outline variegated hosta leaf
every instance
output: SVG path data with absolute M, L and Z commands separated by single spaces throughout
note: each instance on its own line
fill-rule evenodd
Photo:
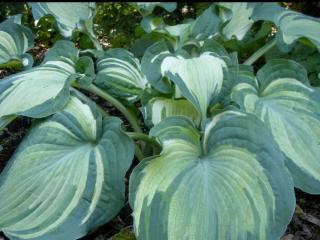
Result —
M 220 13 L 221 17 L 226 24 L 223 26 L 222 33 L 227 39 L 231 39 L 234 35 L 238 40 L 242 40 L 246 34 L 253 24 L 255 22 L 251 19 L 254 9 L 255 3 L 247 3 L 241 2 L 243 3 L 220 2 L 222 3 L 215 3 L 221 7 Z
M 320 30 L 320 22 L 319 18 L 308 16 L 294 11 L 288 10 L 279 6 L 278 4 L 274 3 L 261 3 L 256 6 L 255 13 L 251 18 L 256 21 L 261 20 L 271 21 L 274 22 L 278 29 L 277 38 L 277 43 L 280 49 L 284 51 L 289 51 L 296 40 L 303 37 L 308 38 L 311 42 L 315 44 L 320 52 L 320 39 L 319 34 L 317 34 Z
M 76 48 L 74 43 L 70 41 L 66 40 L 58 40 L 54 45 L 46 54 L 44 59 L 42 63 L 46 63 L 49 61 L 58 61 L 56 60 L 63 61 L 70 63 L 74 66 L 77 73 L 74 77 L 79 85 L 90 85 L 95 77 L 95 73 L 94 64 L 92 58 L 88 56 L 83 56 L 79 57 L 80 51 Z
M 63 61 L 49 61 L 38 67 L 6 77 L 0 81 L 0 118 L 12 115 L 20 115 L 38 118 L 45 117 L 52 114 L 58 110 L 62 109 L 67 102 L 69 97 L 69 87 L 72 76 L 75 72 L 71 59 L 69 62 Z
M 181 57 L 169 56 L 164 59 L 161 65 L 161 70 L 163 75 L 167 75 L 177 86 L 182 95 L 190 101 L 200 113 L 203 124 L 206 117 L 207 109 L 211 101 L 215 98 L 217 98 L 221 90 L 223 82 L 223 68 L 227 68 L 225 62 L 220 58 L 214 56 L 209 52 L 204 52 L 198 57 L 186 59 Z
M 217 34 L 221 26 L 221 21 L 218 15 L 216 6 L 213 4 L 195 19 L 188 19 L 188 21 L 181 24 L 176 25 L 172 26 L 166 24 L 158 18 L 151 15 L 144 18 L 141 23 L 147 33 L 154 30 L 167 33 L 172 36 L 179 38 L 181 45 L 193 39 L 195 39 L 199 41 L 204 40 Z
M 132 141 L 121 129 L 121 120 L 114 117 L 108 117 L 104 119 L 75 97 L 71 97 L 69 103 L 62 111 L 58 112 L 49 119 L 34 127 L 19 147 L 1 176 L 0 181 L 0 229 L 11 239 L 78 239 L 94 228 L 105 223 L 115 216 L 124 204 L 125 196 L 124 176 L 130 165 L 134 154 L 134 146 Z
M 318 49 L 320 52 L 320 38 L 318 33 L 320 32 L 320 19 L 318 18 L 307 16 L 303 14 L 296 12 L 286 11 L 280 15 L 276 23 L 279 28 L 280 32 L 279 38 L 280 40 L 280 47 L 285 50 L 289 50 L 295 41 L 302 37 L 308 38 Z M 290 47 L 286 47 L 287 44 Z
M 295 61 L 302 65 L 307 71 L 308 73 L 308 78 L 311 85 L 319 86 L 320 84 L 320 78 L 318 78 L 318 74 L 320 73 L 320 52 L 314 47 L 310 47 L 300 42 L 294 46 L 294 47 L 291 52 L 287 53 L 284 53 L 275 48 L 272 49 L 265 54 L 265 58 L 267 62 L 268 61 L 272 59 L 283 58 L 290 59 Z
M 152 15 L 152 14 L 144 17 L 141 23 L 141 25 L 146 32 L 156 31 L 167 34 L 171 36 L 179 39 L 180 44 L 184 44 L 191 40 L 195 39 L 199 41 L 204 40 L 217 34 L 220 28 L 222 23 L 218 15 L 216 6 L 213 4 L 195 19 L 188 19 L 184 22 L 180 24 L 171 26 L 164 23 L 163 19 L 159 17 Z
M 211 39 L 207 39 L 209 40 L 204 41 L 203 45 L 201 48 L 202 53 L 206 51 L 211 52 L 223 59 L 228 67 L 228 71 L 224 71 L 224 76 L 223 83 L 220 95 L 218 100 L 226 105 L 229 105 L 231 100 L 230 95 L 234 86 L 240 83 L 247 83 L 253 86 L 258 86 L 258 84 L 253 73 L 253 67 L 248 65 L 239 64 L 237 54 L 233 53 L 229 54 L 223 46 L 217 42 Z M 217 102 L 212 102 L 212 108 Z
M 79 49 L 76 48 L 74 43 L 70 41 L 66 40 L 60 40 L 56 42 L 53 47 L 49 49 L 49 50 L 45 55 L 45 57 L 42 63 L 46 63 L 47 61 L 51 61 L 64 59 L 66 58 L 73 61 L 75 63 L 76 63 L 79 57 Z
M 29 50 L 34 46 L 34 37 L 32 31 L 28 28 L 14 22 L 14 18 L 5 21 L 0 24 L 0 64 L 6 63 L 13 59 L 20 59 L 22 62 L 22 64 L 25 68 L 32 67 L 33 63 L 33 59 L 31 55 L 25 53 Z
M 74 29 L 81 29 L 86 27 L 83 22 L 89 20 L 91 23 L 95 13 L 95 3 L 89 2 L 91 3 L 79 2 L 66 2 L 62 3 L 56 2 L 37 2 L 39 3 L 33 2 L 35 3 L 27 3 L 31 6 L 34 19 L 37 21 L 42 17 L 46 15 L 52 15 L 56 19 L 58 27 L 61 33 L 65 37 L 71 37 Z
M 177 3 L 173 2 L 134 2 L 136 3 L 132 3 L 132 5 L 138 8 L 142 15 L 147 15 L 151 14 L 156 6 L 158 6 L 164 8 L 166 11 L 171 12 L 175 10 L 177 6 Z
M 145 107 L 141 108 L 144 118 L 145 123 L 150 127 L 156 125 L 164 119 L 171 116 L 185 116 L 190 118 L 196 125 L 200 125 L 200 115 L 194 107 L 188 100 L 184 99 L 175 99 L 160 97 L 155 97 L 150 100 Z
M 148 47 L 143 56 L 141 60 L 141 68 L 147 79 L 153 87 L 159 91 L 165 93 L 169 93 L 170 91 L 170 85 L 163 80 L 163 75 L 161 71 L 161 66 L 162 62 L 166 57 L 170 56 L 174 56 L 172 46 L 170 46 L 170 44 L 165 41 L 159 41 Z
M 296 186 L 307 192 L 318 194 L 320 193 L 320 147 L 319 143 L 320 139 L 320 91 L 309 86 L 306 70 L 299 64 L 290 60 L 271 60 L 262 68 L 257 72 L 257 79 L 259 83 L 259 88 L 244 83 L 238 85 L 233 89 L 232 98 L 236 102 L 246 111 L 254 114 L 260 118 L 271 131 L 282 152 L 287 156 L 286 164 L 292 174 Z
M 219 15 L 220 21 L 224 24 L 221 28 L 221 34 L 230 40 L 234 35 L 238 40 L 242 40 L 255 21 L 264 20 L 273 22 L 278 29 L 277 38 L 277 43 L 280 49 L 284 51 L 289 51 L 296 40 L 303 37 L 307 38 L 318 47 L 320 51 L 320 39 L 317 33 L 320 31 L 320 20 L 317 18 L 308 16 L 294 11 L 288 10 L 282 7 L 277 3 L 227 3 L 223 2 L 215 4 L 220 8 L 218 12 L 213 13 L 213 15 Z
M 203 142 L 200 144 L 200 134 L 189 119 L 181 117 L 175 117 L 167 118 L 154 127 L 150 134 L 157 137 L 161 141 L 163 148 L 162 155 L 143 160 L 134 170 L 130 179 L 129 201 L 133 211 L 135 233 L 138 240 L 171 240 L 182 239 L 197 240 L 201 239 L 212 240 L 222 239 L 259 240 L 279 239 L 284 232 L 294 212 L 295 202 L 294 190 L 292 180 L 288 171 L 284 164 L 283 156 L 270 134 L 261 121 L 252 115 L 236 112 L 225 112 L 215 117 L 206 127 Z
M 217 10 L 214 4 L 212 4 L 209 8 L 204 11 L 200 16 L 198 16 L 192 24 L 189 30 L 189 37 L 192 38 L 199 40 L 204 40 L 217 34 L 221 26 L 221 22 L 217 14 Z
M 97 64 L 97 68 L 98 72 L 95 81 L 96 84 L 104 89 L 111 94 L 120 97 L 125 98 L 129 100 L 135 100 L 142 92 L 146 86 L 147 82 L 145 75 L 142 72 L 140 64 L 138 59 L 134 57 L 132 53 L 124 49 L 114 49 L 107 51 L 103 57 L 98 60 Z

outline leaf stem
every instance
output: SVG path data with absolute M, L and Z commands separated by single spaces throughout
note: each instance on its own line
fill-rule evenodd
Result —
M 110 103 L 120 111 L 126 118 L 134 130 L 135 132 L 139 132 L 141 133 L 143 132 L 140 127 L 138 123 L 138 120 L 135 115 L 128 111 L 126 107 L 119 101 L 98 87 L 93 84 L 91 84 L 87 86 L 81 86 L 74 82 L 71 84 L 75 87 L 77 87 L 92 93 L 102 98 Z
M 136 140 L 141 140 L 152 145 L 153 146 L 157 148 L 160 148 L 160 146 L 158 142 L 153 138 L 152 138 L 147 135 L 143 133 L 133 132 L 126 132 L 127 135 L 132 138 Z
M 138 160 L 141 161 L 144 159 L 144 156 L 142 151 L 138 144 L 136 142 L 135 147 L 135 154 Z
M 248 58 L 243 64 L 246 65 L 251 65 L 263 55 L 273 47 L 276 45 L 276 38 L 273 38 L 271 41 L 267 42 L 264 46 L 259 49 Z

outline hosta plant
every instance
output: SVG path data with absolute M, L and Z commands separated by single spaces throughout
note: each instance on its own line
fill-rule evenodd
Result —
M 307 70 L 301 63 L 307 62 L 309 52 L 314 58 L 320 49 L 320 19 L 304 15 L 281 7 L 276 3 L 218 3 L 211 5 L 195 19 L 188 19 L 173 27 L 152 13 L 156 7 L 171 12 L 176 8 L 176 3 L 139 3 L 133 4 L 143 16 L 141 23 L 145 33 L 135 46 L 143 50 L 142 58 L 127 49 L 118 48 L 103 50 L 95 36 L 93 26 L 95 3 L 30 3 L 35 21 L 50 14 L 54 18 L 57 29 L 65 39 L 57 41 L 47 53 L 40 64 L 36 66 L 28 51 L 35 45 L 31 30 L 12 18 L 0 24 L 0 66 L 8 68 L 18 66 L 19 71 L 0 80 L 0 131 L 21 116 L 35 119 L 32 126 L 8 162 L 0 177 L 0 230 L 11 239 L 78 239 L 113 219 L 125 204 L 127 198 L 132 210 L 134 234 L 138 240 L 198 240 L 251 239 L 272 240 L 281 238 L 294 213 L 295 205 L 294 187 L 311 194 L 320 194 L 320 92 L 314 80 L 320 77 L 317 61 L 308 63 Z M 88 35 L 96 49 L 78 49 L 72 37 L 76 30 Z M 92 100 L 93 94 L 110 103 L 123 115 L 127 128 L 118 116 L 113 116 Z M 301 58 L 297 51 L 306 54 Z

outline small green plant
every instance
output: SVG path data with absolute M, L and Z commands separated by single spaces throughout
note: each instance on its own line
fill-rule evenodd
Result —
M 125 204 L 125 175 L 132 163 L 134 156 L 141 161 L 134 169 L 129 178 L 129 200 L 134 221 L 134 233 L 138 240 L 169 240 L 280 239 L 291 219 L 295 208 L 294 186 L 312 194 L 320 194 L 320 89 L 310 84 L 319 81 L 319 62 L 308 61 L 308 56 L 317 56 L 320 49 L 320 20 L 282 7 L 276 3 L 213 3 L 196 18 L 187 19 L 173 26 L 152 12 L 161 7 L 171 13 L 176 7 L 176 3 L 138 3 L 130 5 L 143 15 L 139 32 L 140 39 L 135 44 L 133 53 L 120 47 L 103 51 L 93 29 L 93 18 L 95 14 L 95 3 L 30 3 L 35 21 L 40 21 L 49 16 L 55 20 L 54 24 L 64 39 L 58 41 L 49 50 L 40 64 L 35 66 L 31 55 L 27 53 L 34 46 L 34 38 L 31 31 L 13 17 L 0 25 L 0 65 L 7 68 L 18 66 L 21 71 L 0 80 L 0 130 L 20 116 L 38 119 L 11 158 L 0 177 L 0 229 L 11 239 L 77 239 L 114 218 Z M 130 126 L 126 130 L 119 117 L 112 116 L 83 93 L 96 95 L 110 103 L 121 112 Z M 73 41 L 79 40 L 79 36 L 87 36 L 79 50 Z M 147 133 L 142 130 L 146 125 Z

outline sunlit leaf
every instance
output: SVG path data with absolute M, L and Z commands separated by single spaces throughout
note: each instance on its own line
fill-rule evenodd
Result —
M 200 115 L 194 107 L 188 100 L 184 99 L 173 99 L 161 97 L 157 97 L 150 100 L 145 107 L 142 108 L 142 111 L 144 118 L 145 123 L 150 127 L 157 124 L 167 117 L 174 116 L 184 116 L 188 117 L 193 120 L 196 125 L 200 125 Z
M 200 143 L 200 133 L 194 127 L 191 121 L 182 117 L 175 117 L 167 118 L 152 129 L 150 134 L 157 137 L 161 143 L 163 148 L 160 156 L 151 157 L 142 161 L 134 170 L 130 179 L 130 192 L 129 199 L 133 212 L 135 234 L 138 240 L 189 239 L 195 240 L 200 239 L 239 239 L 244 240 L 267 239 L 279 239 L 285 231 L 286 227 L 294 212 L 295 200 L 292 180 L 284 164 L 282 154 L 270 134 L 261 121 L 252 115 L 235 112 L 225 112 L 215 117 L 206 127 L 203 139 Z
M 31 6 L 34 19 L 37 21 L 42 17 L 48 15 L 52 15 L 56 19 L 58 27 L 61 33 L 65 37 L 71 37 L 74 29 L 81 29 L 85 27 L 83 21 L 88 20 L 92 22 L 92 20 L 95 14 L 95 3 L 91 2 L 90 3 L 80 2 L 66 2 L 62 3 L 56 2 L 37 2 L 32 3 L 27 3 Z
M 37 118 L 45 117 L 54 113 L 64 107 L 68 100 L 69 96 L 69 90 L 70 82 L 75 71 L 72 61 L 68 62 L 62 61 L 49 61 L 42 65 L 29 70 L 8 76 L 0 81 L 0 118 L 5 116 L 14 115 L 20 115 Z
M 72 96 L 66 108 L 34 127 L 21 144 L 9 162 L 0 178 L 0 229 L 11 239 L 77 239 L 85 235 L 90 231 L 112 219 L 124 205 L 125 197 L 125 189 L 124 176 L 130 165 L 134 154 L 134 145 L 132 141 L 121 129 L 121 120 L 114 117 L 108 117 L 104 119 L 96 111 Z
M 248 112 L 252 113 L 259 117 L 271 131 L 280 148 L 286 157 L 286 164 L 292 174 L 296 186 L 307 192 L 318 194 L 320 193 L 320 147 L 319 143 L 320 139 L 320 93 L 318 89 L 312 88 L 309 84 L 306 70 L 299 64 L 291 60 L 286 60 L 271 60 L 262 68 L 257 72 L 258 87 L 243 83 L 236 86 L 232 95 L 233 100 L 237 102 L 241 108 Z
M 221 59 L 210 54 L 210 52 L 204 52 L 199 57 L 189 58 L 186 59 L 181 57 L 169 56 L 164 59 L 161 65 L 161 70 L 163 74 L 168 76 L 178 87 L 182 95 L 190 101 L 199 112 L 203 122 L 206 118 L 206 114 L 208 106 L 213 99 L 217 98 L 221 90 L 223 82 L 223 70 L 226 66 L 225 62 Z
M 95 81 L 96 84 L 104 89 L 108 92 L 115 96 L 125 98 L 129 100 L 136 100 L 137 98 L 142 92 L 146 86 L 147 82 L 145 75 L 142 72 L 139 60 L 133 56 L 133 54 L 126 50 L 118 48 L 119 49 L 113 49 L 106 52 L 103 57 L 100 58 L 97 63 L 97 68 L 98 72 Z

